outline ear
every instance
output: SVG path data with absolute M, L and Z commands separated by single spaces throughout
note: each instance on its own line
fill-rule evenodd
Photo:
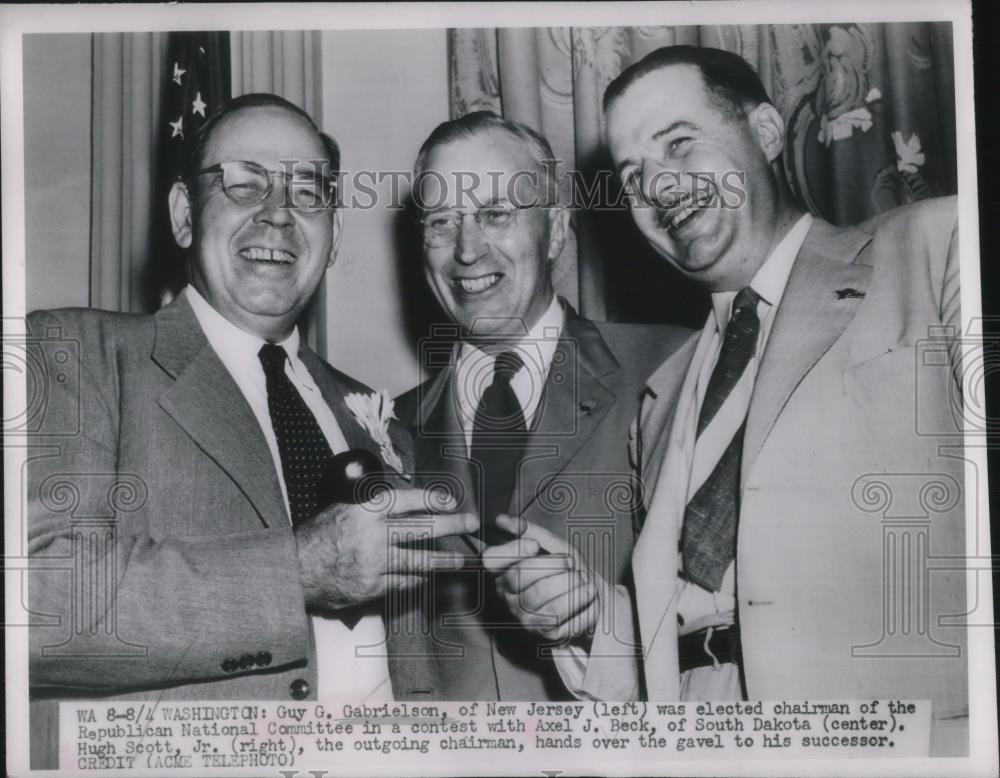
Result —
M 550 263 L 554 263 L 561 254 L 569 233 L 570 211 L 564 206 L 559 204 L 548 207 L 549 233 L 548 258 Z
M 333 266 L 339 249 L 342 231 L 342 216 L 343 212 L 341 208 L 335 208 L 333 214 L 332 241 L 330 254 L 327 265 L 327 269 Z
M 760 103 L 749 112 L 748 121 L 755 133 L 758 143 L 768 159 L 769 163 L 773 162 L 781 155 L 784 145 L 785 128 L 783 119 L 777 109 L 769 103 Z
M 183 182 L 178 181 L 173 184 L 168 195 L 168 201 L 172 230 L 175 241 L 180 247 L 186 249 L 190 247 L 192 242 L 192 211 L 189 192 L 186 186 Z

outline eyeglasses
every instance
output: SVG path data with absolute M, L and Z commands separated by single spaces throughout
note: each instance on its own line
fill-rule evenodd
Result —
M 222 162 L 194 172 L 190 176 L 221 173 L 222 189 L 229 200 L 241 206 L 248 207 L 256 205 L 268 198 L 272 190 L 274 177 L 279 176 L 285 179 L 284 188 L 285 197 L 281 207 L 290 208 L 308 215 L 318 213 L 332 206 L 334 202 L 333 192 L 336 187 L 336 181 L 304 172 L 288 173 L 284 171 L 271 171 L 254 162 L 246 161 Z
M 465 216 L 470 215 L 474 217 L 477 224 L 487 238 L 492 240 L 502 237 L 516 222 L 518 212 L 524 210 L 550 207 L 550 205 L 515 205 L 508 203 L 486 205 L 476 209 L 465 210 L 449 209 L 435 211 L 425 215 L 417 221 L 422 225 L 425 244 L 431 247 L 439 247 L 453 245 L 460 231 Z

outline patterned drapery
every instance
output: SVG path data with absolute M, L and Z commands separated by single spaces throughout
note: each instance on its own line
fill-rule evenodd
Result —
M 557 157 L 586 177 L 611 165 L 604 142 L 600 100 L 608 83 L 625 68 L 655 48 L 676 43 L 716 47 L 739 53 L 756 68 L 787 126 L 784 172 L 794 192 L 811 212 L 839 225 L 854 223 L 903 203 L 957 191 L 952 33 L 949 23 L 845 24 L 580 28 L 461 29 L 449 30 L 451 116 L 487 108 L 532 125 L 549 138 Z M 577 212 L 574 235 L 557 267 L 556 288 L 594 318 L 681 322 L 700 326 L 706 298 L 648 250 L 625 214 L 610 209 Z

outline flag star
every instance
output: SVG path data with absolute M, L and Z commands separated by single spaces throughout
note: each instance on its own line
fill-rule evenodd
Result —
M 175 62 L 173 72 L 172 81 L 180 85 L 182 85 L 181 78 L 187 71 L 179 67 L 179 63 Z
M 183 139 L 183 116 L 179 116 L 175 122 L 167 122 L 172 129 L 171 139 L 172 138 L 179 136 Z
M 207 104 L 201 99 L 200 91 L 197 92 L 194 100 L 192 103 L 193 109 L 193 113 L 201 115 L 203 118 L 206 116 L 205 111 Z

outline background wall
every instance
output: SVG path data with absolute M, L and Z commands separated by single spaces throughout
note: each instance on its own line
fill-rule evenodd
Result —
M 345 171 L 409 171 L 421 143 L 436 125 L 448 118 L 447 42 L 445 29 L 421 31 L 324 32 L 322 37 L 323 107 L 322 127 L 340 142 L 343 167 Z M 344 215 L 344 231 L 337 262 L 327 277 L 329 362 L 374 387 L 396 394 L 419 383 L 415 341 L 427 329 L 420 323 L 427 296 L 419 270 L 419 251 L 406 214 L 383 207 L 392 186 L 391 178 L 376 186 L 379 204 L 372 208 L 346 208 Z
M 23 35 L 24 81 L 24 147 L 26 194 L 26 219 L 25 228 L 27 309 L 88 305 L 91 185 L 91 34 L 34 35 Z

